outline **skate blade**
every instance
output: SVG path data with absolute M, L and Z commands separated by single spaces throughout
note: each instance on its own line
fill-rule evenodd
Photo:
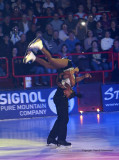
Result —
M 62 149 L 60 150 L 65 149 L 71 149 L 72 147 L 72 145 L 68 146 L 58 145 L 56 149 L 60 149 L 58 150 Z
M 52 149 L 56 149 L 57 147 L 57 145 L 55 144 L 47 144 L 48 147 Z

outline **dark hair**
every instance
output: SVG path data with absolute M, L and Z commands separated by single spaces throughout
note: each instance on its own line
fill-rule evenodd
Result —
M 93 40 L 91 43 L 91 47 L 95 41 L 96 42 L 98 46 L 99 44 L 97 40 Z

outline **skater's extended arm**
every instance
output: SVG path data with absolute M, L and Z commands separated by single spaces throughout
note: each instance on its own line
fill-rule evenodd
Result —
M 78 77 L 76 77 L 76 83 L 77 83 L 81 81 L 86 78 L 92 78 L 92 76 L 88 73 L 85 74 L 85 75 Z

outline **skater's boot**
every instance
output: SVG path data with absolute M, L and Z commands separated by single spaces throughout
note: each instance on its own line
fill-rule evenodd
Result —
M 32 53 L 34 52 L 29 51 L 29 53 L 24 57 L 23 62 L 23 63 L 27 64 L 29 62 L 34 62 L 36 60 L 36 56 Z
M 58 140 L 58 146 L 71 146 L 71 143 L 66 141 L 67 140 L 61 141 L 63 140 Z
M 57 145 L 57 140 L 53 139 L 55 138 L 48 137 L 47 142 L 48 146 L 49 144 L 53 144 Z

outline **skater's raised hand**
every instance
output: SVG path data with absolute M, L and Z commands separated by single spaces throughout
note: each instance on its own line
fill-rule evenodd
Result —
M 87 73 L 85 74 L 85 78 L 92 78 L 91 74 Z

